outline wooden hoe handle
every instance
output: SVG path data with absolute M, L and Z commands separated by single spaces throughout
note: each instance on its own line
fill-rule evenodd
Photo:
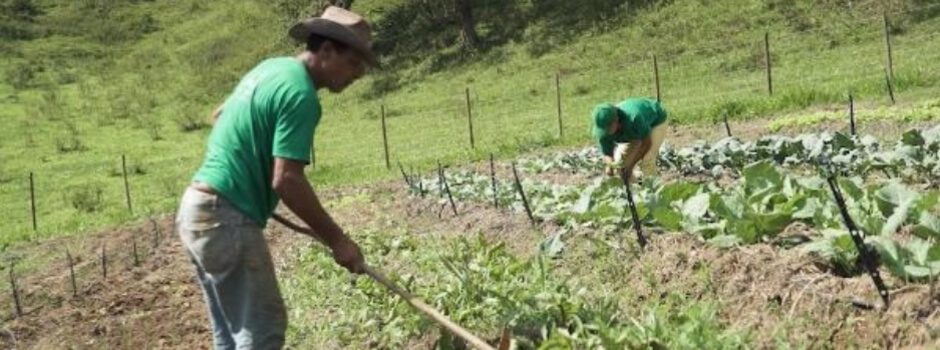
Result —
M 412 294 L 405 290 L 369 265 L 364 263 L 363 269 L 364 273 L 396 294 L 407 302 L 413 307 L 424 314 L 428 317 L 479 350 L 496 350 L 495 348 L 452 321 L 444 315 Z M 321 243 L 324 241 L 311 230 L 297 225 L 278 214 L 274 214 L 274 219 L 284 225 L 293 230 L 313 236 Z

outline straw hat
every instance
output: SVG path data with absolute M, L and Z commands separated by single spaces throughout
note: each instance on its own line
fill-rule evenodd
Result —
M 306 42 L 313 33 L 342 43 L 357 51 L 371 66 L 378 66 L 378 60 L 372 49 L 372 31 L 368 22 L 361 16 L 355 13 L 336 6 L 330 6 L 318 17 L 313 17 L 296 24 L 290 28 L 289 35 L 297 41 Z

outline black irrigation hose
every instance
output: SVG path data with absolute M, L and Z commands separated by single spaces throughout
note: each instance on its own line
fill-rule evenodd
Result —
M 522 185 L 517 172 L 515 163 L 512 163 L 512 169 L 515 182 L 515 186 L 521 198 L 526 212 L 531 224 L 536 226 L 536 221 L 531 210 Z
M 415 188 L 411 180 L 408 175 L 405 171 L 401 163 L 399 162 L 397 163 L 402 175 L 405 182 L 410 189 L 411 189 Z
M 849 232 L 852 239 L 859 253 L 861 262 L 875 285 L 884 303 L 885 310 L 890 306 L 890 294 L 877 268 L 877 255 L 865 244 L 864 239 L 854 221 L 849 214 L 846 203 L 837 183 L 835 173 L 830 170 L 827 174 L 827 181 L 839 209 L 844 224 Z M 822 164 L 829 164 L 825 159 Z
M 444 170 L 440 162 L 438 162 L 438 168 L 440 180 L 447 195 L 450 205 L 455 216 L 459 215 L 457 211 L 455 203 L 448 183 L 446 179 L 446 174 L 445 176 Z
M 645 249 L 648 243 L 647 239 L 645 237 L 642 232 L 642 227 L 633 197 L 631 188 L 629 182 L 627 178 L 627 174 L 624 172 L 621 177 L 624 185 L 625 190 L 625 194 L 628 202 L 628 206 L 632 217 L 633 225 L 637 235 L 637 239 L 641 249 Z

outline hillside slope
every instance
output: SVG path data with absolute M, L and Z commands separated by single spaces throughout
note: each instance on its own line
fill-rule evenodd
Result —
M 396 176 L 396 162 L 427 169 L 437 163 L 481 159 L 492 153 L 505 157 L 533 147 L 588 143 L 586 120 L 591 105 L 634 95 L 655 95 L 651 56 L 656 55 L 662 98 L 676 123 L 693 123 L 797 112 L 809 107 L 842 104 L 850 91 L 869 108 L 887 104 L 883 10 L 888 15 L 893 53 L 893 89 L 900 105 L 918 106 L 936 92 L 940 51 L 940 5 L 920 0 L 889 1 L 883 9 L 878 1 L 734 0 L 699 1 L 549 0 L 518 2 L 478 1 L 475 13 L 482 46 L 473 51 L 463 49 L 447 8 L 421 9 L 417 2 L 358 0 L 352 7 L 373 19 L 385 65 L 343 94 L 323 96 L 325 117 L 317 133 L 315 166 L 310 174 L 318 186 L 359 183 Z M 4 244 L 34 237 L 29 210 L 29 172 L 34 172 L 39 236 L 110 226 L 140 216 L 173 210 L 180 191 L 199 162 L 208 130 L 205 117 L 247 70 L 264 57 L 294 54 L 298 48 L 283 35 L 289 23 L 311 11 L 306 1 L 177 1 L 155 0 L 87 1 L 3 0 L 0 118 L 0 210 L 10 214 L 0 227 Z M 385 105 L 392 170 L 384 166 L 380 113 Z M 773 65 L 773 96 L 769 96 L 764 61 L 766 32 Z M 132 209 L 127 210 L 120 155 L 127 156 Z M 468 134 L 467 95 L 471 103 L 474 150 Z

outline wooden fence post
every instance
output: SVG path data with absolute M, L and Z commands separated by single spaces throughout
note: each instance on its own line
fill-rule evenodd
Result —
M 883 24 L 885 41 L 886 49 L 886 69 L 888 77 L 892 80 L 894 79 L 893 70 L 893 57 L 888 17 L 886 12 L 883 12 Z
M 9 277 L 10 281 L 12 294 L 14 301 L 16 316 L 22 316 L 23 313 L 20 300 L 18 289 L 15 281 L 14 270 L 14 265 L 11 264 L 9 273 Z
M 475 144 L 473 128 L 472 117 L 471 101 L 470 96 L 470 90 L 468 86 L 465 91 L 467 111 L 467 116 L 469 135 L 470 144 L 472 149 L 475 148 Z
M 661 90 L 659 73 L 657 56 L 654 54 L 653 56 L 652 54 L 655 86 L 656 97 L 657 101 L 661 101 Z
M 74 270 L 74 266 L 72 257 L 68 248 L 66 246 L 66 253 L 68 266 L 69 268 L 71 284 L 72 285 L 73 297 L 77 297 L 77 286 L 75 274 Z
M 31 210 L 32 222 L 34 233 L 38 230 L 37 218 L 36 207 L 35 190 L 34 179 L 34 173 L 30 171 L 29 176 L 29 182 L 30 198 Z
M 885 69 L 885 77 L 886 85 L 890 100 L 891 100 L 892 104 L 895 104 L 896 102 L 892 79 L 889 72 Z
M 849 111 L 850 127 L 850 131 L 853 136 L 857 135 L 855 116 L 854 105 L 854 99 L 852 94 L 850 92 L 849 97 Z
M 494 155 L 490 152 L 490 164 L 491 176 L 491 180 L 493 195 L 494 208 L 498 208 L 499 206 L 498 200 L 497 185 L 495 173 L 495 168 Z
M 387 169 L 390 169 L 390 160 L 388 142 L 387 134 L 386 117 L 385 108 L 384 103 L 381 107 L 381 117 L 382 133 L 384 150 L 385 160 L 386 165 Z
M 732 133 L 730 127 L 730 125 L 728 119 L 727 114 L 724 114 L 723 118 L 723 122 L 726 130 L 727 137 L 732 137 Z
M 561 101 L 560 82 L 560 75 L 556 71 L 555 77 L 556 103 L 557 111 L 558 131 L 559 139 L 563 138 L 563 132 L 562 109 Z
M 103 279 L 107 279 L 107 263 L 106 246 L 102 243 L 101 250 L 101 257 L 102 275 Z
M 765 32 L 764 41 L 765 64 L 766 68 L 766 76 L 768 93 L 771 97 L 773 95 L 772 72 L 772 61 L 770 53 L 769 44 L 769 32 Z
M 122 163 L 122 168 L 124 184 L 125 189 L 126 201 L 129 212 L 133 214 L 131 195 L 129 191 L 129 184 L 126 165 L 126 158 L 123 153 L 121 157 Z

